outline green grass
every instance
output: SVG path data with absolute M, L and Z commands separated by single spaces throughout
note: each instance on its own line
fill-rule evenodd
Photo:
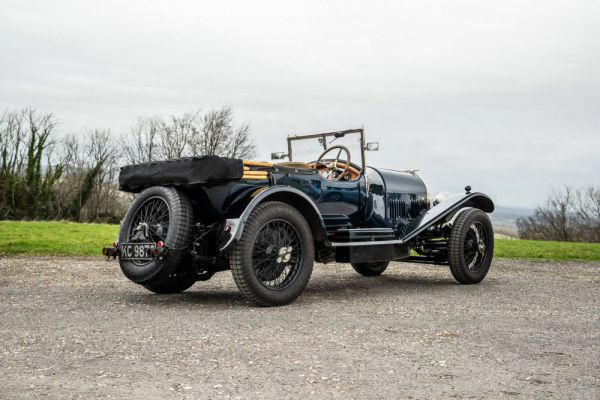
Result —
M 118 225 L 98 224 L 85 224 L 61 221 L 39 222 L 0 221 L 0 254 L 5 255 L 19 254 L 36 255 L 61 255 L 84 256 L 101 256 L 101 247 L 110 246 L 116 238 L 118 230 Z
M 59 221 L 55 222 L 28 222 L 0 221 L 0 255 L 24 254 L 29 255 L 59 255 L 82 256 L 100 256 L 102 246 L 108 246 L 115 240 L 118 229 L 118 225 L 98 224 L 83 224 Z M 549 260 L 577 260 L 600 261 L 600 244 L 534 241 L 524 240 L 496 239 L 495 244 L 495 257 L 504 258 L 515 258 Z
M 522 240 L 500 239 L 496 239 L 495 244 L 494 257 L 505 258 L 539 259 L 542 260 L 577 260 L 600 261 L 600 243 L 584 243 L 562 242 Z

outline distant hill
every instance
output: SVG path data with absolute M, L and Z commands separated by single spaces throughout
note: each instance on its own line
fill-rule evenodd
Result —
M 516 220 L 521 217 L 526 217 L 532 215 L 534 211 L 533 209 L 527 208 L 510 207 L 500 206 L 496 205 L 494 212 L 490 214 L 490 218 L 494 225 L 504 226 L 514 228 L 516 228 Z

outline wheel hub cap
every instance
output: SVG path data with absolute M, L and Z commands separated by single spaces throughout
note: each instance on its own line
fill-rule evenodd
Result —
M 469 270 L 475 271 L 479 269 L 486 255 L 487 248 L 486 244 L 487 238 L 485 230 L 480 222 L 474 222 L 469 228 L 465 242 L 465 246 L 464 250 L 465 256 L 465 261 Z
M 292 250 L 293 250 L 292 246 L 289 246 L 285 247 L 281 247 L 278 252 L 277 263 L 286 263 L 290 261 L 292 254 Z

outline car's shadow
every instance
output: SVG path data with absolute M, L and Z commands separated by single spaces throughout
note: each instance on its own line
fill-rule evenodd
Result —
M 443 292 L 448 289 L 453 289 L 459 286 L 454 280 L 429 277 L 397 276 L 383 275 L 376 277 L 363 277 L 359 276 L 348 279 L 340 280 L 335 277 L 329 277 L 311 282 L 306 289 L 303 297 L 319 299 L 317 298 L 338 296 L 342 299 L 363 298 L 366 296 L 381 297 L 386 296 L 402 296 L 406 290 L 414 291 L 417 290 L 421 293 L 430 293 Z
M 412 295 L 416 292 L 424 296 L 436 294 L 442 295 L 447 291 L 453 291 L 466 286 L 456 283 L 450 276 L 447 280 L 436 277 L 424 277 L 383 275 L 378 277 L 321 276 L 312 279 L 303 293 L 293 304 L 309 304 L 337 297 L 341 300 L 356 299 L 363 299 L 367 297 L 378 298 L 392 296 L 404 296 L 409 290 Z M 235 287 L 212 289 L 203 288 L 202 282 L 199 282 L 186 292 L 175 294 L 161 295 L 141 292 L 124 294 L 128 302 L 150 305 L 163 306 L 169 306 L 185 304 L 192 304 L 227 308 L 253 306 Z M 485 282 L 480 285 L 468 285 L 469 287 L 486 286 L 493 285 L 493 282 Z
M 127 303 L 149 305 L 159 307 L 169 307 L 180 306 L 183 304 L 192 304 L 203 305 L 213 309 L 220 308 L 229 308 L 238 306 L 242 306 L 246 307 L 250 304 L 242 294 L 234 288 L 228 290 L 216 289 L 202 289 L 199 285 L 193 287 L 182 293 L 172 294 L 156 294 L 149 292 L 122 293 L 122 297 Z

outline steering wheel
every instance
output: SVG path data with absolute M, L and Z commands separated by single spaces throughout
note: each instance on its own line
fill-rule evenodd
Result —
M 326 167 L 329 172 L 327 179 L 332 180 L 340 181 L 348 174 L 350 163 L 350 152 L 348 148 L 342 145 L 336 145 L 329 148 L 322 153 L 318 158 L 314 165 L 314 169 L 317 170 L 317 166 L 321 165 Z M 334 161 L 327 164 L 322 161 L 325 155 L 335 149 L 339 149 L 338 153 Z M 342 151 L 346 152 L 346 157 L 345 168 L 340 168 L 337 164 L 340 158 Z M 336 176 L 335 174 L 339 174 Z

